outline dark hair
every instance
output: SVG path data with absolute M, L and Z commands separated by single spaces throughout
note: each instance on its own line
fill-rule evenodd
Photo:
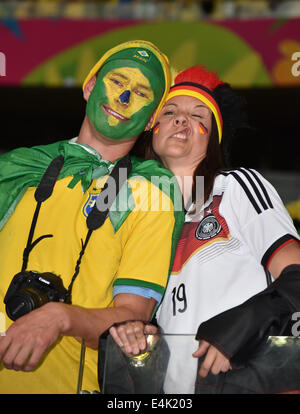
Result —
M 214 117 L 212 114 L 212 125 L 211 134 L 208 143 L 206 156 L 199 164 L 194 171 L 192 193 L 192 199 L 194 203 L 196 199 L 196 176 L 204 176 L 204 202 L 208 199 L 213 187 L 215 177 L 224 166 L 221 147 L 219 143 L 217 125 Z M 151 159 L 159 162 L 163 164 L 161 158 L 156 153 L 153 148 L 152 140 L 153 136 L 153 130 L 148 131 L 144 131 L 139 137 L 131 151 L 131 154 L 147 160 Z
M 192 199 L 194 203 L 196 199 L 196 177 L 204 176 L 204 202 L 207 200 L 212 190 L 215 178 L 218 174 L 224 167 L 221 147 L 219 143 L 218 133 L 216 121 L 214 116 L 212 114 L 212 125 L 211 134 L 208 143 L 206 155 L 204 159 L 199 163 L 194 172 L 193 180 L 192 195 Z

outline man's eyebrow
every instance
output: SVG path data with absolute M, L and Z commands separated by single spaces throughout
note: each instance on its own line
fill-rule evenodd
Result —
M 173 103 L 167 103 L 166 102 L 165 107 L 167 106 L 171 106 L 172 105 L 177 107 L 177 104 Z
M 124 75 L 118 72 L 114 71 L 110 74 L 116 76 L 119 76 L 125 80 L 128 80 L 128 78 Z
M 152 91 L 151 87 L 149 87 L 143 84 L 137 84 L 137 86 L 144 89 L 148 91 Z

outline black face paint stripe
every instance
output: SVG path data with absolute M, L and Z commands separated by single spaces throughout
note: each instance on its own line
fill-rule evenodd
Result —
M 201 122 L 199 122 L 204 129 L 205 129 L 206 133 L 208 133 L 208 130 L 206 126 Z

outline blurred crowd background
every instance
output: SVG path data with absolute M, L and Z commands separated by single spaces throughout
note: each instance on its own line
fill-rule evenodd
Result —
M 248 103 L 249 120 L 252 127 L 248 135 L 240 137 L 233 151 L 235 167 L 244 166 L 258 169 L 274 184 L 300 228 L 300 153 L 298 149 L 300 137 L 299 117 L 300 99 L 300 1 L 294 0 L 98 0 L 91 1 L 74 0 L 0 0 L 0 104 L 1 134 L 0 153 L 22 145 L 31 146 L 71 138 L 77 134 L 85 112 L 85 103 L 82 98 L 81 83 L 90 68 L 103 52 L 118 43 L 135 38 L 141 38 L 155 42 L 168 56 L 177 69 L 201 63 L 218 72 L 221 78 L 227 81 L 243 95 Z
M 126 18 L 155 20 L 159 19 L 178 20 L 195 20 L 204 18 L 221 19 L 235 18 L 266 17 L 293 17 L 300 16 L 300 6 L 298 1 L 294 0 L 98 0 L 92 1 L 86 0 L 33 0 L 29 1 L 25 0 L 2 0 L 0 4 L 0 17 L 31 18 L 38 17 L 92 18 L 99 17 L 107 19 Z

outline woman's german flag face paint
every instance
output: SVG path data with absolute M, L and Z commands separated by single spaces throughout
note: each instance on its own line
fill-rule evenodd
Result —
M 158 133 L 160 126 L 160 122 L 158 122 L 154 125 L 153 129 L 153 133 L 156 134 Z
M 200 122 L 199 125 L 199 130 L 201 134 L 206 134 L 208 133 L 208 129 L 204 126 L 202 122 Z

